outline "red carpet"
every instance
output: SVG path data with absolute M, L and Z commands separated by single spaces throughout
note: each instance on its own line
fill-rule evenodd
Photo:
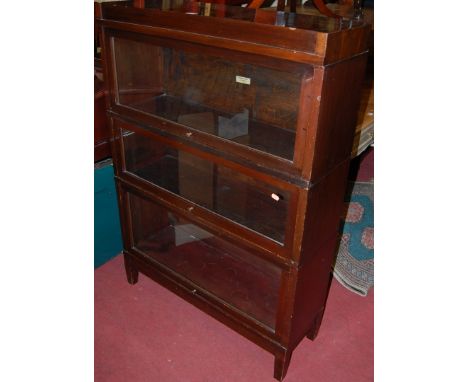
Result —
M 168 382 L 252 382 L 273 381 L 273 356 L 249 341 L 142 275 L 137 285 L 132 286 L 126 283 L 122 256 L 118 256 L 95 271 L 95 382 L 125 382 L 163 381 Z M 329 382 L 373 381 L 373 291 L 365 298 L 355 295 L 333 280 L 321 330 L 317 339 L 313 342 L 305 338 L 293 354 L 285 382 L 300 382 L 311 381 Z

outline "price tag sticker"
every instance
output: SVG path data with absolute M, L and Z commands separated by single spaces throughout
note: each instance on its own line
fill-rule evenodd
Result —
M 247 77 L 240 76 L 236 76 L 236 82 L 239 83 L 249 85 L 251 84 L 251 79 Z

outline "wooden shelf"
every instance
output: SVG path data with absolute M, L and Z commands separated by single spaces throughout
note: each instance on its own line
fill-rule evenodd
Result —
M 158 96 L 150 97 L 135 103 L 131 103 L 126 106 L 164 119 L 182 124 L 193 129 L 214 135 L 220 136 L 219 117 L 231 119 L 236 115 L 231 114 L 202 105 L 191 103 L 177 97 L 163 94 Z M 250 117 L 247 121 L 247 133 L 231 139 L 231 141 L 283 158 L 291 160 L 293 159 L 296 134 L 295 130 L 287 129 L 254 120 Z

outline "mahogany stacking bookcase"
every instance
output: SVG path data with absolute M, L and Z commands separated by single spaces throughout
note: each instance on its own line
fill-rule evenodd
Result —
M 367 25 L 349 20 L 189 1 L 143 1 L 139 7 L 130 2 L 103 3 L 99 22 L 103 38 L 103 56 L 107 93 L 107 113 L 112 132 L 112 148 L 123 238 L 125 268 L 129 284 L 136 283 L 141 272 L 275 355 L 274 376 L 281 381 L 285 376 L 293 350 L 305 336 L 315 339 L 322 319 L 337 242 L 360 91 L 366 60 Z

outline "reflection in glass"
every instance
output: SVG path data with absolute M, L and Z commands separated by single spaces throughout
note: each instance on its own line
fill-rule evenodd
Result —
M 129 131 L 123 131 L 123 141 L 126 171 L 130 172 L 150 182 L 246 227 L 272 239 L 280 243 L 284 242 L 286 222 L 290 196 L 288 191 L 282 190 L 258 180 L 191 154 L 165 145 L 157 141 Z
M 218 57 L 192 53 L 166 48 L 151 44 L 116 38 L 114 42 L 118 90 L 118 103 L 181 124 L 185 126 L 272 154 L 289 160 L 293 159 L 300 90 L 303 73 L 286 72 L 223 59 Z

